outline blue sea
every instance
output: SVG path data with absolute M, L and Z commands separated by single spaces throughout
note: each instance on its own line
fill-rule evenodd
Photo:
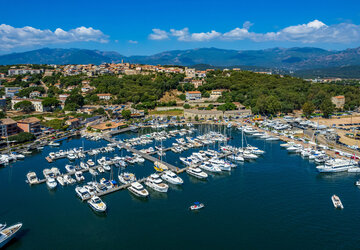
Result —
M 42 169 L 57 166 L 63 173 L 65 164 L 70 163 L 66 158 L 50 164 L 45 159 L 49 152 L 77 147 L 84 145 L 85 149 L 98 148 L 106 145 L 107 141 L 91 141 L 81 138 L 74 138 L 61 142 L 60 148 L 48 147 L 6 167 L 0 168 L 0 223 L 12 224 L 22 221 L 23 227 L 16 237 L 7 245 L 7 249 L 358 249 L 360 241 L 360 189 L 353 185 L 360 175 L 344 173 L 334 174 L 319 174 L 314 163 L 295 154 L 290 154 L 279 146 L 281 142 L 268 142 L 247 136 L 246 142 L 267 152 L 255 161 L 241 163 L 229 173 L 213 174 L 204 182 L 181 173 L 184 183 L 181 187 L 171 186 L 167 194 L 160 194 L 150 190 L 150 196 L 146 201 L 136 198 L 126 190 L 113 193 L 102 197 L 108 208 L 106 215 L 100 215 L 92 211 L 86 202 L 82 202 L 78 199 L 74 190 L 77 184 L 63 187 L 59 185 L 55 191 L 49 191 L 45 183 L 30 187 L 25 181 L 27 172 L 34 171 L 42 178 Z M 235 129 L 225 129 L 212 126 L 197 127 L 197 134 L 213 129 L 225 132 L 232 138 L 228 143 L 232 145 L 241 145 L 241 133 Z M 154 173 L 153 163 L 147 161 L 143 164 L 131 165 L 125 170 L 135 173 L 138 179 Z M 169 151 L 163 160 L 181 168 L 180 155 Z M 341 210 L 334 209 L 330 197 L 336 193 L 341 199 L 345 208 Z M 193 213 L 187 209 L 195 200 L 205 204 L 206 208 Z M 119 139 L 135 137 L 137 133 L 131 132 L 115 136 Z M 112 153 L 102 155 L 107 156 L 131 154 L 117 149 Z M 183 152 L 184 157 L 204 148 L 199 148 Z M 162 143 L 166 148 L 176 139 L 172 138 Z M 110 178 L 110 173 L 106 173 L 96 179 Z M 85 173 L 86 181 L 91 181 L 92 177 L 89 173 Z M 150 129 L 139 131 L 140 134 L 149 133 Z M 113 174 L 116 179 L 118 169 L 114 167 Z M 139 146 L 138 148 L 146 148 L 153 145 Z M 216 149 L 217 146 L 208 146 Z

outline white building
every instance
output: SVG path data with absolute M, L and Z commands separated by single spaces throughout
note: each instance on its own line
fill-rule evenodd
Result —
M 39 74 L 43 72 L 43 69 L 9 69 L 8 71 L 8 75 L 11 76 L 15 75 L 30 74 Z
M 17 103 L 24 101 L 29 101 L 33 104 L 35 111 L 40 112 L 44 112 L 44 108 L 42 104 L 42 100 L 40 99 L 25 99 L 19 98 L 15 98 L 11 100 L 11 105 L 13 110 L 14 109 L 14 105 Z
M 186 77 L 190 77 L 192 78 L 196 77 L 196 70 L 193 68 L 187 68 L 186 67 L 185 72 Z

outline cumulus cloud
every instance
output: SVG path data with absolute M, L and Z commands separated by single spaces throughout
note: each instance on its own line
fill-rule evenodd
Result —
M 0 24 L 0 49 L 9 49 L 17 47 L 27 46 L 42 45 L 62 43 L 79 42 L 95 42 L 106 43 L 108 37 L 102 31 L 94 29 L 91 27 L 80 27 L 66 31 L 58 27 L 54 32 L 48 29 L 43 30 L 34 28 L 29 26 L 24 27 L 20 28 L 16 28 L 5 24 Z
M 156 28 L 152 29 L 153 33 L 150 34 L 149 37 L 150 40 L 161 40 L 168 39 L 168 34 L 167 32 L 160 29 L 157 29 Z
M 343 23 L 328 25 L 318 20 L 314 20 L 304 24 L 302 24 L 286 27 L 276 32 L 258 33 L 249 31 L 253 24 L 248 21 L 243 24 L 242 27 L 237 27 L 227 32 L 221 33 L 214 30 L 209 32 L 191 33 L 188 28 L 185 28 L 180 30 L 172 29 L 168 32 L 160 29 L 153 29 L 153 33 L 149 35 L 149 38 L 155 40 L 161 40 L 173 37 L 180 41 L 191 42 L 198 42 L 216 40 L 228 40 L 226 41 L 243 40 L 248 39 L 256 42 L 277 41 L 285 41 L 305 43 L 343 43 L 360 42 L 360 25 L 348 23 Z
M 138 41 L 134 40 L 128 40 L 128 43 L 133 44 L 138 44 Z

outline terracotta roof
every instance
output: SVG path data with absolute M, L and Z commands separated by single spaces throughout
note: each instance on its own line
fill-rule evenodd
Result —
M 97 94 L 97 96 L 111 96 L 111 94 Z
M 340 99 L 344 99 L 346 97 L 342 96 L 335 96 L 335 98 Z
M 106 122 L 90 126 L 95 129 L 104 130 L 116 128 L 120 126 L 123 126 L 127 124 L 123 123 L 118 123 L 110 121 L 111 122 Z M 111 124 L 111 126 L 107 126 L 107 124 Z
M 10 118 L 3 118 L 5 119 L 0 119 L 0 123 L 6 125 L 13 124 L 17 122 Z
M 39 119 L 35 117 L 28 117 L 30 118 L 26 118 L 18 121 L 18 123 L 33 123 L 40 122 L 40 119 Z
M 193 94 L 201 94 L 201 92 L 199 91 L 189 91 L 186 93 Z

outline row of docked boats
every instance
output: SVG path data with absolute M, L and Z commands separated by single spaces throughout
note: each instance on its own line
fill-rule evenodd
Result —
M 114 146 L 109 146 L 110 144 L 108 146 L 90 150 L 86 152 L 84 151 L 83 147 L 75 148 L 67 150 L 60 150 L 56 152 L 50 152 L 49 154 L 49 158 L 53 160 L 59 159 L 62 158 L 67 158 L 71 161 L 81 158 L 85 158 L 86 157 L 86 153 L 91 156 L 96 155 L 102 153 L 112 152 L 115 151 Z
M 325 173 L 350 172 L 360 172 L 360 169 L 358 164 L 355 160 L 351 159 L 341 158 L 333 158 L 327 155 L 325 151 L 308 147 L 304 147 L 304 146 L 300 144 L 296 144 L 295 142 L 287 142 L 289 143 L 280 144 L 281 147 L 285 148 L 288 152 L 293 153 L 298 153 L 303 157 L 313 161 L 318 165 L 316 168 L 318 172 Z

